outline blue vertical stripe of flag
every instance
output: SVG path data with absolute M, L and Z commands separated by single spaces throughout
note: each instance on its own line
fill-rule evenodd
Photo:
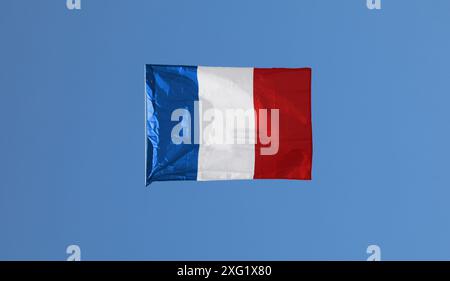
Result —
M 195 117 L 194 102 L 199 100 L 198 90 L 197 67 L 193 66 L 172 66 L 146 65 L 146 122 L 147 146 L 146 181 L 147 185 L 154 181 L 181 180 L 197 180 L 198 157 L 199 145 L 194 143 L 195 136 L 194 123 Z M 171 121 L 172 112 L 177 109 L 185 109 L 189 111 L 191 116 L 191 144 L 174 144 L 171 139 L 171 134 L 173 127 L 180 121 Z

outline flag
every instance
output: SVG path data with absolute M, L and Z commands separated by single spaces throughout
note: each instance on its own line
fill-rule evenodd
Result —
M 311 68 L 265 68 L 146 65 L 146 181 L 147 185 L 154 181 L 195 180 L 282 179 L 310 180 L 312 165 L 311 87 Z

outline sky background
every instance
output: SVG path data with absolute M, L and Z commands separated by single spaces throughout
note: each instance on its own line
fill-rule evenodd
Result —
M 382 10 L 367 10 L 365 0 L 204 1 L 82 0 L 82 11 L 69 11 L 64 0 L 2 0 L 0 4 L 0 260 L 66 260 L 66 246 L 78 244 L 84 260 L 366 260 L 366 248 L 371 244 L 380 245 L 382 260 L 450 260 L 450 181 L 449 177 L 450 141 L 450 0 L 382 0 Z M 145 188 L 144 153 L 144 67 L 145 63 L 218 66 L 289 67 L 311 67 L 313 71 L 312 102 L 314 152 L 312 181 L 285 181 L 157 182 Z

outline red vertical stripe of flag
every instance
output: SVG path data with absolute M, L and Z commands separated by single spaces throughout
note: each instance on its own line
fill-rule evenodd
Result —
M 311 180 L 312 155 L 312 137 L 311 114 L 311 68 L 285 69 L 286 68 L 263 69 L 254 68 L 254 106 L 256 111 L 257 139 L 257 143 L 255 149 L 255 164 L 254 179 L 294 179 Z M 270 109 L 279 109 L 279 148 L 277 153 L 273 155 L 261 155 L 261 148 L 268 145 L 262 145 L 258 136 L 261 133 L 259 124 L 260 122 L 259 109 L 268 109 L 268 124 L 270 124 Z M 268 134 L 270 137 L 271 129 L 268 125 Z

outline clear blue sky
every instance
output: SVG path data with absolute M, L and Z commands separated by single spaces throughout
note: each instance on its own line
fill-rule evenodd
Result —
M 67 245 L 79 244 L 83 260 L 113 259 L 174 260 L 210 259 L 269 260 L 366 260 L 366 247 L 372 243 L 381 246 L 383 260 L 412 259 L 450 259 L 450 181 L 449 177 L 450 141 L 450 30 L 450 0 L 382 1 L 382 11 L 367 10 L 365 0 L 213 1 L 82 0 L 82 11 L 67 11 L 65 1 L 3 0 L 0 7 L 0 259 L 66 260 Z M 313 67 L 312 102 L 314 148 L 313 181 L 161 182 L 146 188 L 144 182 L 144 67 L 145 63 L 221 66 L 288 67 Z

